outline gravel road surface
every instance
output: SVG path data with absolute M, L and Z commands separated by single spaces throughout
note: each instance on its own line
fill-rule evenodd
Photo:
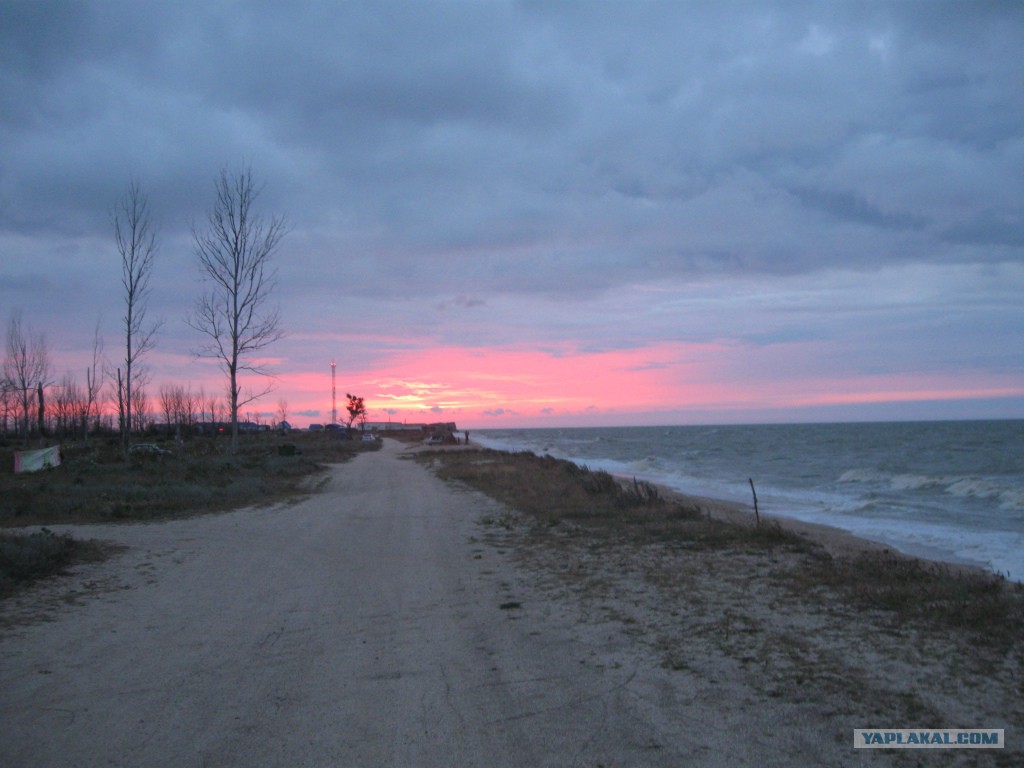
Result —
M 661 675 L 643 673 L 652 663 L 609 627 L 591 621 L 582 626 L 572 602 L 548 598 L 481 518 L 495 512 L 495 504 L 479 494 L 452 488 L 403 455 L 402 445 L 386 439 L 383 449 L 332 468 L 320 492 L 297 504 L 151 524 L 59 528 L 82 536 L 123 543 L 127 551 L 104 563 L 80 566 L 72 576 L 43 584 L 0 609 L 0 765 L 13 766 L 578 766 L 715 764 L 720 755 L 709 752 L 711 717 L 681 723 L 670 719 L 672 691 L 661 686 Z

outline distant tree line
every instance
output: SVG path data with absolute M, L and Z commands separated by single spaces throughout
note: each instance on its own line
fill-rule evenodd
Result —
M 288 229 L 283 217 L 264 218 L 254 207 L 260 191 L 250 168 L 231 173 L 223 169 L 215 182 L 216 196 L 204 226 L 192 225 L 193 246 L 206 287 L 186 321 L 207 339 L 193 354 L 218 360 L 226 380 L 226 397 L 211 396 L 178 383 L 160 386 L 158 402 L 152 402 L 145 389 L 150 382 L 145 356 L 155 348 L 162 321 L 147 318 L 152 273 L 160 246 L 159 234 L 152 220 L 148 200 L 139 183 L 133 178 L 111 213 L 114 242 L 119 257 L 123 303 L 121 352 L 115 362 L 104 357 L 98 322 L 94 336 L 92 362 L 85 371 L 85 385 L 70 371 L 57 381 L 53 380 L 49 346 L 44 335 L 23 322 L 21 310 L 13 310 L 8 321 L 0 389 L 0 434 L 27 439 L 37 436 L 87 437 L 98 432 L 119 433 L 125 458 L 129 454 L 132 438 L 152 427 L 158 414 L 165 425 L 188 429 L 198 423 L 224 421 L 231 425 L 231 450 L 237 449 L 239 409 L 271 392 L 271 385 L 257 391 L 243 389 L 239 376 L 245 372 L 266 378 L 269 374 L 254 356 L 282 336 L 278 309 L 269 303 L 277 277 L 271 261 Z M 278 409 L 282 422 L 287 413 L 287 405 L 282 399 Z
M 83 438 L 99 434 L 110 435 L 121 434 L 124 424 L 130 422 L 131 435 L 144 434 L 159 423 L 188 429 L 200 422 L 228 421 L 230 411 L 227 398 L 207 394 L 205 388 L 193 389 L 191 384 L 172 383 L 160 386 L 157 400 L 153 400 L 146 392 L 146 379 L 136 375 L 131 400 L 131 412 L 122 416 L 117 404 L 125 402 L 122 376 L 120 394 L 117 381 L 109 379 L 109 364 L 102 360 L 102 346 L 97 332 L 94 342 L 93 362 L 85 369 L 84 383 L 69 370 L 56 380 L 51 375 L 50 349 L 44 335 L 24 324 L 20 312 L 16 310 L 9 319 L 0 388 L 0 434 L 10 437 L 54 436 L 60 438 Z

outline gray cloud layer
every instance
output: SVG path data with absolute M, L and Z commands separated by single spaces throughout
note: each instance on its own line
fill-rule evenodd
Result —
M 407 323 L 425 324 L 441 341 L 543 339 L 560 331 L 594 344 L 631 344 L 653 334 L 719 336 L 742 305 L 728 305 L 705 328 L 640 320 L 628 300 L 614 328 L 601 336 L 609 293 L 660 285 L 651 311 L 669 317 L 696 280 L 727 288 L 731 277 L 829 292 L 825 275 L 847 270 L 877 276 L 885 269 L 934 265 L 938 307 L 960 306 L 961 294 L 995 283 L 1021 289 L 1024 246 L 1024 6 L 1018 3 L 703 3 L 671 2 L 78 3 L 0 2 L 0 292 L 6 306 L 55 305 L 90 326 L 98 305 L 116 308 L 116 272 L 107 213 L 132 174 L 144 185 L 163 226 L 162 286 L 155 300 L 168 316 L 183 315 L 180 298 L 195 291 L 187 225 L 202 218 L 218 168 L 250 162 L 266 184 L 262 201 L 268 210 L 286 212 L 294 228 L 281 253 L 284 316 L 301 329 L 326 332 L 339 322 L 398 336 Z M 1024 330 L 1020 310 L 998 301 L 963 309 L 968 322 L 1008 334 Z M 863 277 L 863 291 L 845 281 L 844 299 L 870 301 L 874 277 Z M 380 319 L 369 318 L 360 302 L 366 297 L 393 302 Z M 513 335 L 501 314 L 509 301 L 518 324 Z

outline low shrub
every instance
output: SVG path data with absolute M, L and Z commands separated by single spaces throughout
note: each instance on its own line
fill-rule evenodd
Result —
M 483 449 L 478 451 L 428 452 L 421 454 L 422 460 L 433 463 L 436 459 L 440 464 L 438 472 L 443 478 L 461 481 L 549 525 L 556 524 L 560 520 L 597 523 L 604 521 L 650 526 L 652 531 L 665 522 L 700 519 L 699 511 L 662 496 L 655 486 L 636 480 L 623 482 L 604 471 L 597 471 L 566 461 L 527 452 L 508 453 Z
M 59 572 L 73 559 L 76 543 L 74 539 L 66 535 L 58 535 L 45 528 L 40 531 L 27 534 L 0 534 L 0 592 L 4 592 L 17 584 L 27 582 Z
M 814 566 L 800 576 L 797 588 L 802 590 L 809 584 L 824 585 L 842 594 L 850 603 L 864 609 L 887 611 L 901 621 L 922 620 L 970 630 L 988 642 L 1011 641 L 1024 635 L 1024 586 L 1009 583 L 999 575 L 960 569 L 945 564 L 928 562 L 884 551 L 861 554 L 855 557 L 817 560 Z

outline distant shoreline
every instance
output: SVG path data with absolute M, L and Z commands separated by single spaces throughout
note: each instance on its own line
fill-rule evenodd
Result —
M 829 424 L 776 424 L 755 426 L 493 430 L 479 433 L 479 441 L 491 447 L 539 451 L 625 477 L 636 477 L 686 495 L 704 496 L 748 507 L 752 501 L 747 478 L 753 478 L 763 511 L 777 518 L 827 526 L 921 559 L 977 568 L 1018 579 L 1024 577 L 1024 446 L 1024 420 L 915 421 Z
M 886 554 L 931 566 L 941 566 L 963 574 L 973 574 L 1003 578 L 1004 576 L 980 564 L 932 557 L 904 551 L 892 543 L 873 540 L 844 529 L 826 524 L 810 522 L 772 512 L 760 512 L 763 522 L 772 522 L 820 546 L 832 556 L 854 557 L 864 554 Z M 712 517 L 730 523 L 745 526 L 755 526 L 756 518 L 752 506 L 728 500 L 682 492 L 660 483 L 652 483 L 664 497 L 673 499 L 684 505 L 698 506 Z M 627 485 L 631 482 L 631 478 L 623 474 L 612 473 L 621 483 Z M 481 444 L 454 447 L 463 450 L 471 450 Z M 486 448 L 503 454 L 512 455 L 514 451 Z M 1008 579 L 1013 583 L 1018 583 L 1019 579 Z

